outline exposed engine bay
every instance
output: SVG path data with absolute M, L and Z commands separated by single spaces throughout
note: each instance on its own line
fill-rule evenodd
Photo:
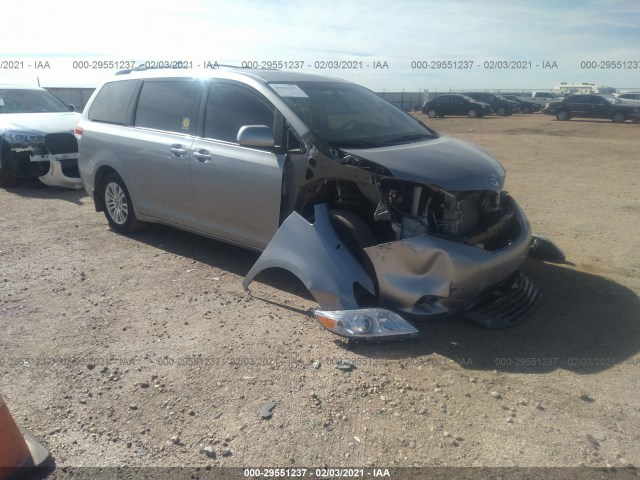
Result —
M 495 250 L 509 245 L 518 236 L 517 227 L 514 223 L 514 211 L 507 193 L 490 191 L 450 192 L 435 188 L 402 181 L 387 180 L 380 183 L 382 212 L 386 210 L 397 241 L 425 234 L 490 250 Z
M 371 175 L 366 181 L 356 182 L 338 180 L 332 181 L 326 180 L 306 190 L 305 207 L 299 208 L 304 216 L 310 217 L 312 205 L 319 202 L 328 204 L 331 209 L 352 211 L 367 223 L 376 237 L 378 243 L 403 240 L 426 234 L 435 237 L 492 251 L 507 247 L 517 238 L 520 232 L 511 198 L 507 192 L 490 190 L 449 192 L 437 187 L 383 176 Z
M 349 310 L 356 316 L 351 319 L 322 317 L 335 333 L 348 324 L 354 331 L 362 327 L 358 315 L 366 315 L 356 308 L 385 308 L 391 311 L 423 316 L 458 313 L 488 328 L 507 327 L 520 321 L 539 303 L 540 295 L 535 286 L 517 271 L 526 257 L 531 240 L 531 227 L 520 207 L 503 188 L 505 175 L 501 166 L 486 153 L 457 140 L 439 138 L 429 142 L 401 146 L 397 148 L 350 151 L 335 148 L 311 149 L 285 165 L 280 229 L 243 282 L 246 288 L 259 271 L 273 266 L 287 269 L 299 277 L 325 310 Z M 361 269 L 353 269 L 354 261 L 362 267 L 374 285 L 365 285 Z M 400 321 L 385 314 L 383 325 L 400 325 Z M 350 253 L 349 268 L 334 252 Z M 333 278 L 341 278 L 350 286 L 337 286 Z M 451 161 L 451 152 L 461 157 L 461 161 Z M 293 254 L 302 268 L 289 262 Z M 333 234 L 325 227 L 332 224 Z

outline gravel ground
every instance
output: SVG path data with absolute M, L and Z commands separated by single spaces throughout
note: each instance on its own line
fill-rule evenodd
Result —
M 154 225 L 129 237 L 112 232 L 85 193 L 30 185 L 0 190 L 0 390 L 17 420 L 50 447 L 58 467 L 135 465 L 142 466 L 616 466 L 640 465 L 640 304 L 637 296 L 640 289 L 640 125 L 582 120 L 564 122 L 539 114 L 508 117 L 431 119 L 416 114 L 437 131 L 478 143 L 491 151 L 507 168 L 507 188 L 524 208 L 536 232 L 553 238 L 566 253 L 568 264 L 554 265 L 528 259 L 524 269 L 545 295 L 540 308 L 527 321 L 511 329 L 489 332 L 462 319 L 420 324 L 421 338 L 408 342 L 383 345 L 351 344 L 323 330 L 311 315 L 316 304 L 296 279 L 284 274 L 261 275 L 247 294 L 240 284 L 258 254 L 169 228 Z M 350 359 L 357 366 L 349 372 L 334 368 L 338 359 Z

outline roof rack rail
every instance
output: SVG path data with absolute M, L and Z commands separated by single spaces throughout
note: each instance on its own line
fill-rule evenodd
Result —
M 161 66 L 157 67 L 148 67 L 144 65 L 138 65 L 137 67 L 126 69 L 120 70 L 115 73 L 115 75 L 122 75 L 137 71 L 142 71 L 160 69 L 170 69 L 181 70 L 185 68 L 181 67 L 175 67 L 173 68 Z M 216 61 L 216 65 L 212 68 L 214 69 L 221 68 L 219 67 L 242 69 L 246 69 L 246 67 L 242 67 L 237 65 L 219 64 Z
M 139 66 L 132 68 L 120 70 L 115 73 L 115 75 L 119 75 L 128 74 L 135 71 L 143 71 L 149 69 L 143 65 L 139 65 Z

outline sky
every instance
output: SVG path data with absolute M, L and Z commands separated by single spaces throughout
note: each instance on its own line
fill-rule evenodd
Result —
M 444 91 L 462 89 L 549 89 L 561 82 L 587 82 L 622 88 L 640 87 L 640 1 L 600 0 L 487 0 L 469 1 L 451 0 L 429 1 L 291 0 L 277 1 L 247 0 L 225 1 L 188 0 L 174 1 L 123 0 L 97 1 L 10 0 L 3 4 L 3 26 L 0 32 L 0 83 L 40 84 L 44 86 L 95 86 L 113 75 L 117 69 L 99 68 L 99 61 L 120 61 L 136 63 L 175 61 L 190 62 L 197 70 L 207 62 L 241 66 L 247 62 L 286 62 L 286 66 L 306 72 L 326 74 L 354 81 L 376 91 Z M 337 65 L 344 68 L 320 68 Z M 504 66 L 525 68 L 495 68 Z

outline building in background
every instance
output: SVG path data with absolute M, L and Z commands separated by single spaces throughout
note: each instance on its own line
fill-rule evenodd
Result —
M 616 92 L 616 88 L 595 84 L 585 82 L 581 83 L 571 83 L 561 82 L 561 83 L 553 87 L 552 92 L 563 97 L 570 94 L 599 94 L 610 95 Z

